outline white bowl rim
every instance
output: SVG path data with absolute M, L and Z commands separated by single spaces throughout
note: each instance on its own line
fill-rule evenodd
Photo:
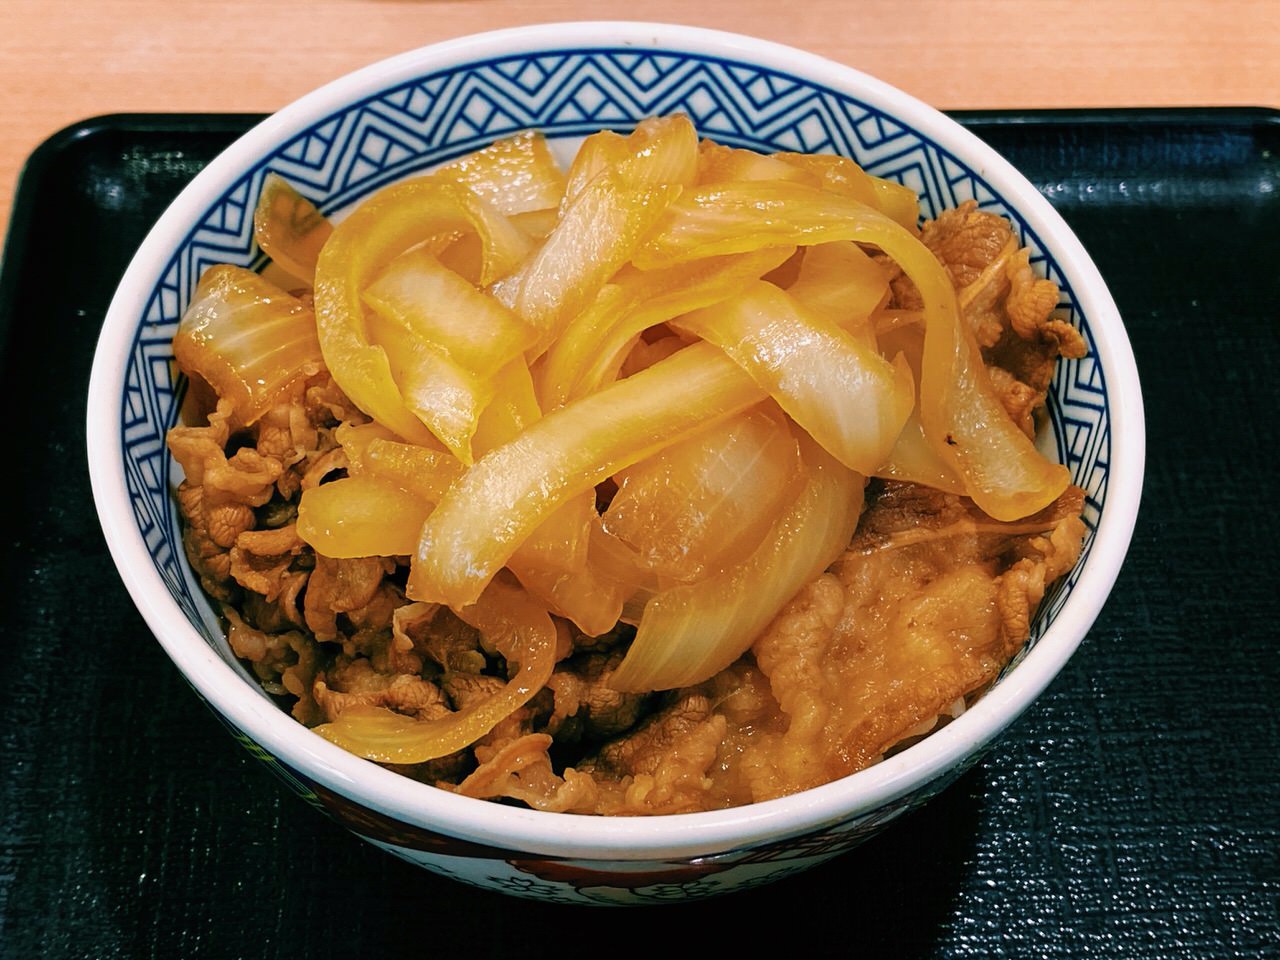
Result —
M 108 310 L 97 347 L 88 391 L 87 442 L 93 494 L 110 552 L 129 593 L 149 627 L 190 684 L 226 719 L 283 762 L 316 782 L 406 823 L 498 848 L 554 857 L 606 860 L 681 859 L 726 852 L 820 829 L 880 808 L 958 766 L 1015 720 L 1057 675 L 1097 617 L 1114 583 L 1131 539 L 1141 493 L 1145 454 L 1145 424 L 1137 370 L 1119 313 L 1095 265 L 1064 221 L 1031 184 L 994 150 L 931 106 L 858 70 L 798 49 L 740 34 L 671 24 L 624 21 L 582 21 L 539 24 L 480 33 L 411 50 L 348 74 L 291 103 L 244 134 L 195 177 L 154 226 L 135 255 Z M 1111 453 L 1107 497 L 1087 562 L 1065 606 L 1021 663 L 961 717 L 903 752 L 856 774 L 789 797 L 719 811 L 638 818 L 609 818 L 519 809 L 466 798 L 419 783 L 349 754 L 298 724 L 255 691 L 207 645 L 170 597 L 137 531 L 123 476 L 118 413 L 125 367 L 143 301 L 199 216 L 251 165 L 325 116 L 432 71 L 526 52 L 617 48 L 721 57 L 783 72 L 866 99 L 968 163 L 1005 198 L 1052 253 L 1090 324 L 1106 384 L 1111 417 Z

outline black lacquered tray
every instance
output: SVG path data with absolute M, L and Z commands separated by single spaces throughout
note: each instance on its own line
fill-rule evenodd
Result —
M 1062 676 L 982 762 L 936 800 L 836 862 L 764 888 L 686 906 L 619 911 L 542 905 L 483 893 L 421 872 L 369 846 L 301 803 L 229 738 L 186 686 L 136 614 L 108 556 L 90 500 L 82 431 L 88 373 L 103 312 L 130 255 L 169 200 L 211 157 L 257 118 L 236 116 L 117 116 L 86 121 L 54 137 L 33 154 L 20 184 L 0 281 L 0 402 L 6 423 L 0 640 L 0 956 L 124 958 L 631 955 L 638 949 L 671 954 L 734 950 L 746 935 L 758 954 L 914 957 L 1192 958 L 1280 956 L 1280 622 L 1276 463 L 1280 320 L 1280 114 L 1250 110 L 966 114 L 961 119 L 1019 166 L 1066 216 L 1096 260 L 1125 316 L 1143 381 L 1149 428 L 1148 480 L 1130 557 L 1097 624 Z

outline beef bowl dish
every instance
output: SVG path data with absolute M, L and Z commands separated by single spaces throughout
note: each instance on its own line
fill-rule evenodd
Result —
M 520 896 L 576 903 L 672 902 L 756 885 L 841 854 L 946 786 L 1045 688 L 1084 636 L 1112 586 L 1133 528 L 1143 467 L 1142 399 L 1124 327 L 1096 270 L 1066 225 L 1018 172 L 949 119 L 874 79 L 802 52 L 736 35 L 650 24 L 590 23 L 499 31 L 421 49 L 340 79 L 274 114 L 219 156 L 174 202 L 134 258 L 105 319 L 90 388 L 88 430 L 95 500 L 119 573 L 159 642 L 229 732 L 306 800 L 372 843 L 443 876 Z

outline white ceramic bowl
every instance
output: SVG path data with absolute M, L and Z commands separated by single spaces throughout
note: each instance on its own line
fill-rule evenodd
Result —
M 737 35 L 656 24 L 578 23 L 512 29 L 438 44 L 379 63 L 329 84 L 268 118 L 225 151 L 188 186 L 152 230 L 125 275 L 103 325 L 88 395 L 88 442 L 94 494 L 111 553 L 141 614 L 182 673 L 238 740 L 309 800 L 373 843 L 436 872 L 507 893 L 568 902 L 654 902 L 696 897 L 748 886 L 819 863 L 847 849 L 949 784 L 1048 685 L 1083 638 L 1111 589 L 1128 545 L 1139 501 L 1144 455 L 1144 426 L 1138 379 L 1122 321 L 1094 265 L 1061 219 L 1029 183 L 987 146 L 935 110 L 864 74 L 804 52 Z M 926 217 L 969 198 L 1011 219 L 1037 270 L 1059 283 L 1068 318 L 1083 332 L 1090 349 L 1083 360 L 1062 362 L 1050 397 L 1051 443 L 1088 495 L 1085 515 L 1090 531 L 1080 565 L 1045 598 L 1025 651 L 983 699 L 943 730 L 868 770 L 795 796 L 720 812 L 628 819 L 543 813 L 464 798 L 415 782 L 348 754 L 293 721 L 264 695 L 229 651 L 217 619 L 185 563 L 172 493 L 173 467 L 163 443 L 182 390 L 173 370 L 170 337 L 202 270 L 215 262 L 255 265 L 250 214 L 265 173 L 277 171 L 332 215 L 379 187 L 531 126 L 567 150 L 586 133 L 678 110 L 690 114 L 702 133 L 734 146 L 848 154 L 876 174 L 901 180 L 919 192 Z

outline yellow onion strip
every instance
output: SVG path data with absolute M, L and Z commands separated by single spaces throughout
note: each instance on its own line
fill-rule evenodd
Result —
M 593 528 L 599 524 L 593 489 L 568 499 L 546 517 L 512 555 L 506 564 L 525 588 L 555 614 L 573 622 L 590 637 L 609 631 L 616 623 L 623 601 L 631 594 L 626 585 L 602 576 L 590 561 L 589 546 Z M 507 373 L 497 395 L 486 411 L 476 438 L 486 445 L 476 447 L 484 453 L 511 440 L 542 416 L 534 394 L 532 380 L 522 359 L 517 359 Z
M 820 315 L 849 332 L 862 337 L 874 348 L 874 331 L 867 322 L 868 318 L 887 298 L 889 291 L 888 272 L 868 256 L 854 242 L 842 241 L 833 243 L 819 244 L 805 248 L 796 279 L 785 288 L 788 294 L 809 310 Z
M 792 153 L 778 153 L 773 156 L 782 162 L 804 171 L 815 177 L 823 189 L 870 205 L 907 229 L 915 229 L 919 218 L 918 196 L 914 191 L 904 185 L 867 174 L 860 166 L 850 159 L 842 156 Z
M 918 483 L 954 494 L 965 495 L 965 487 L 952 469 L 938 454 L 926 438 L 919 416 L 919 407 L 917 402 L 887 459 L 873 474 L 877 477 Z M 884 354 L 896 356 L 901 355 L 911 367 L 918 387 L 924 336 L 922 325 L 910 322 L 902 323 L 895 317 L 892 322 L 897 324 L 879 333 L 879 345 Z
M 334 721 L 315 728 L 315 732 L 352 753 L 381 763 L 414 764 L 449 755 L 472 744 L 529 701 L 547 682 L 555 665 L 556 629 L 546 611 L 519 588 L 497 580 L 488 587 L 475 604 L 455 611 L 462 620 L 479 631 L 487 643 L 518 668 L 499 692 L 460 711 L 432 720 L 418 720 L 381 707 L 354 705 L 342 711 Z
M 602 554 L 608 549 L 600 538 L 608 536 L 599 531 L 599 520 L 593 516 L 585 561 L 580 568 L 572 571 L 520 563 L 517 555 L 509 562 L 509 567 L 531 594 L 547 604 L 551 612 L 573 622 L 586 636 L 598 636 L 611 630 L 617 625 L 625 603 L 635 593 L 638 576 L 617 576 L 608 563 L 612 558 Z
M 540 354 L 559 336 L 564 326 L 592 300 L 599 289 L 631 256 L 638 242 L 646 235 L 666 207 L 679 194 L 679 186 L 632 186 L 624 184 L 616 173 L 607 173 L 591 181 L 564 213 L 539 250 L 515 274 L 505 280 L 495 294 L 523 320 L 538 330 L 540 339 L 532 355 Z
M 941 459 L 962 479 L 967 493 L 989 515 L 1002 520 L 1016 519 L 1042 509 L 1065 489 L 1070 477 L 1066 467 L 1046 460 L 1006 413 L 991 384 L 972 334 L 960 318 L 954 287 L 933 254 L 902 226 L 861 202 L 794 183 L 735 183 L 692 190 L 669 207 L 655 233 L 634 258 L 638 267 L 657 268 L 686 259 L 744 251 L 775 244 L 807 245 L 848 239 L 875 245 L 896 261 L 918 289 L 924 303 L 926 332 L 920 391 L 920 419 L 928 441 Z
M 763 401 L 766 393 L 720 350 L 709 344 L 695 344 L 643 371 L 543 417 L 517 437 L 481 458 L 447 493 L 425 524 L 407 585 L 412 599 L 443 602 L 455 608 L 470 604 L 528 535 L 564 501 L 588 492 L 607 477 L 681 439 Z
M 554 510 L 517 549 L 508 562 L 508 566 L 527 589 L 555 613 L 573 621 L 586 632 L 598 622 L 600 605 L 605 601 L 604 594 L 581 589 L 570 594 L 565 582 L 578 583 L 586 574 L 589 526 L 597 520 L 593 490 L 572 498 Z M 481 455 L 512 440 L 543 416 L 524 358 L 516 358 L 499 374 L 496 394 L 483 415 L 476 436 L 476 450 Z
M 371 313 L 365 321 L 370 335 L 385 352 L 389 369 L 406 408 L 465 465 L 473 461 L 471 441 L 483 411 L 493 396 L 494 388 L 491 379 L 478 376 L 464 368 L 398 318 L 380 313 Z
M 274 264 L 308 288 L 313 285 L 316 264 L 321 250 L 334 228 L 314 205 L 277 174 L 267 173 L 253 217 L 254 238 L 259 247 L 269 256 Z
M 321 252 L 316 271 L 315 306 L 317 328 L 325 362 L 338 385 L 361 410 L 410 441 L 430 444 L 431 432 L 413 411 L 397 382 L 387 350 L 371 337 L 361 293 L 394 258 L 432 237 L 476 233 L 484 246 L 480 280 L 487 284 L 510 272 L 525 258 L 530 244 L 526 236 L 469 189 L 425 177 L 386 187 L 360 205 L 335 230 Z M 429 385 L 417 385 L 429 393 Z
M 788 293 L 764 281 L 756 281 L 736 298 L 679 319 L 674 325 L 722 348 L 803 428 L 846 466 L 867 475 L 885 461 L 914 404 L 914 383 L 905 360 L 892 365 L 872 349 L 822 317 L 804 310 Z
M 593 134 L 585 139 L 576 153 L 568 174 L 562 209 L 566 209 L 594 179 L 611 170 L 617 170 L 622 181 L 631 186 L 649 186 L 663 184 L 692 185 L 698 172 L 699 144 L 696 130 L 685 115 L 645 118 L 629 136 L 605 130 Z
M 559 221 L 549 233 L 540 249 L 515 276 L 505 279 L 494 292 L 499 299 L 541 332 L 541 339 L 529 356 L 532 361 L 558 338 L 566 324 L 593 300 L 601 286 L 629 259 L 636 246 L 668 205 L 696 174 L 697 136 L 689 120 L 683 115 L 644 121 L 627 138 L 605 131 L 586 139 L 571 169 Z
M 527 131 L 498 141 L 486 147 L 436 169 L 432 176 L 450 180 L 468 188 L 490 203 L 502 214 L 509 217 L 557 208 L 564 196 L 565 176 L 549 149 L 544 136 L 534 131 Z
M 698 160 L 697 181 L 699 185 L 704 185 L 746 181 L 796 181 L 815 187 L 820 186 L 821 178 L 796 164 L 787 163 L 777 157 L 742 148 L 734 148 L 707 139 L 700 144 Z
M 799 437 L 809 475 L 803 490 L 758 548 L 741 564 L 709 578 L 656 593 L 645 606 L 636 637 L 622 663 L 610 680 L 610 686 L 623 691 L 670 689 L 696 684 L 713 676 L 739 658 L 796 592 L 831 564 L 849 544 L 861 510 L 863 478 L 828 456 L 820 447 Z
M 604 530 L 635 549 L 640 563 L 661 578 L 691 582 L 734 563 L 755 549 L 795 494 L 793 483 L 800 470 L 798 447 L 780 410 L 768 402 L 670 447 L 617 474 L 619 488 L 603 517 Z
M 465 369 L 478 376 L 490 377 L 513 358 L 522 354 L 534 341 L 536 333 L 494 299 L 484 294 L 425 250 L 415 249 L 399 257 L 364 291 L 363 298 L 366 305 L 381 316 L 397 320 Z
M 359 473 L 352 471 L 356 475 L 365 475 L 394 484 L 430 504 L 438 502 L 464 469 L 457 459 L 444 452 L 391 439 L 373 438 L 365 448 Z M 412 531 L 415 539 L 421 524 Z
M 625 145 L 627 154 L 618 162 L 617 169 L 624 182 L 635 186 L 670 184 L 682 186 L 692 185 L 697 175 L 699 142 L 696 130 L 689 118 L 681 113 L 664 117 L 653 117 L 642 120 L 626 139 Z
M 250 270 L 220 264 L 206 270 L 179 325 L 173 344 L 175 360 L 186 374 L 202 376 L 223 400 L 231 402 L 238 423 L 248 425 L 267 412 L 294 384 L 320 370 L 323 362 L 313 314 L 303 301 L 288 294 Z
M 680 315 L 719 302 L 737 293 L 743 285 L 773 270 L 789 257 L 795 248 L 771 247 L 743 254 L 706 258 L 657 271 L 640 271 L 624 268 L 601 290 L 594 303 L 574 319 L 544 357 L 539 376 L 539 393 L 544 407 L 550 409 L 590 393 L 615 378 L 626 355 L 645 330 Z
M 572 203 L 578 199 L 589 184 L 602 175 L 613 169 L 630 155 L 627 137 L 613 131 L 601 130 L 585 138 L 576 152 L 567 174 L 565 191 L 561 203 L 561 214 L 568 210 Z
M 298 503 L 297 535 L 322 555 L 330 558 L 390 557 L 411 555 L 416 548 L 418 533 L 431 509 L 430 503 L 390 482 L 375 476 L 361 475 L 338 479 L 304 490 Z

